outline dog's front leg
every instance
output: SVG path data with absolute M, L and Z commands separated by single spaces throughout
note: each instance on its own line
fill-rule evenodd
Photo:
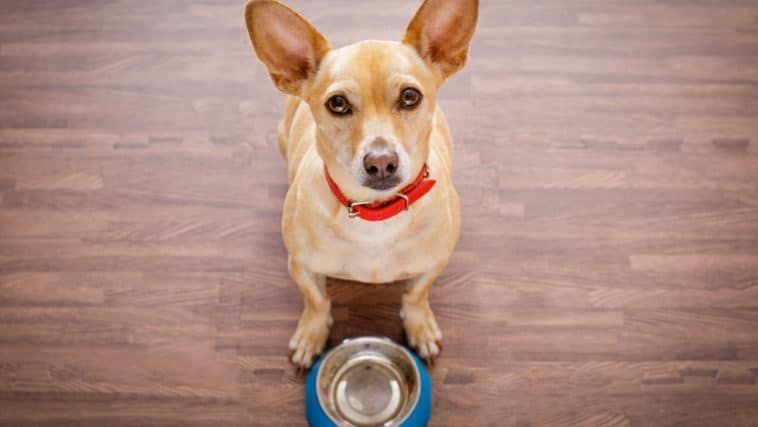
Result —
M 403 320 L 406 334 L 409 344 L 418 351 L 419 356 L 430 361 L 439 354 L 440 350 L 439 342 L 442 338 L 442 334 L 438 326 L 428 301 L 428 292 L 430 287 L 444 268 L 438 268 L 434 270 L 409 280 L 402 298 L 402 307 L 400 315 Z
M 326 289 L 326 279 L 324 275 L 314 273 L 290 257 L 289 262 L 289 272 L 292 278 L 297 284 L 304 298 L 304 309 L 297 326 L 296 330 L 289 343 L 289 347 L 292 352 L 292 363 L 302 367 L 309 368 L 313 362 L 313 358 L 322 351 L 328 337 L 329 328 L 333 322 L 330 312 L 331 304 Z

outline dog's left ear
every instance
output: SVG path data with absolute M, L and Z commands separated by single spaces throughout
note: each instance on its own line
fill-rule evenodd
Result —
M 473 36 L 477 24 L 479 0 L 425 0 L 409 25 L 404 36 L 403 43 L 413 46 L 419 54 L 423 58 L 438 72 L 443 80 L 458 71 L 465 65 L 470 42 Z

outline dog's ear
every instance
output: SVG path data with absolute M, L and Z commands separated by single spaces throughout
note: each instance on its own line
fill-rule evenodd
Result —
M 293 95 L 299 95 L 304 82 L 315 74 L 322 58 L 331 49 L 328 41 L 306 20 L 296 12 L 275 0 L 251 0 L 246 4 L 245 17 L 249 36 L 257 55 L 267 68 L 275 85 L 283 92 Z
M 422 58 L 426 60 L 440 75 L 443 80 L 458 71 L 465 65 L 470 42 L 473 36 L 477 24 L 479 0 L 425 0 L 410 23 L 406 31 L 403 42 L 414 47 Z

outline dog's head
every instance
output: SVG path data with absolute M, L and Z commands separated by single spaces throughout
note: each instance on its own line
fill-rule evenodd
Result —
M 408 26 L 402 42 L 366 41 L 332 50 L 327 40 L 307 21 L 294 11 L 274 0 L 251 0 L 246 6 L 246 21 L 251 41 L 259 58 L 266 66 L 275 85 L 283 92 L 299 97 L 309 105 L 316 124 L 316 137 L 318 152 L 336 181 L 343 187 L 369 189 L 372 195 L 378 198 L 397 190 L 417 176 L 429 154 L 429 139 L 436 107 L 436 93 L 441 84 L 464 65 L 477 20 L 478 0 L 426 0 Z

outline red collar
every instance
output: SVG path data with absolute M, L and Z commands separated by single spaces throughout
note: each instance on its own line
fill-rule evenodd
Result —
M 368 221 L 380 221 L 388 219 L 406 210 L 415 202 L 430 191 L 437 181 L 433 179 L 429 179 L 429 170 L 426 163 L 417 178 L 412 183 L 405 187 L 398 193 L 394 197 L 376 202 L 354 201 L 349 200 L 341 191 L 330 175 L 326 167 L 324 167 L 324 174 L 330 188 L 340 203 L 348 208 L 348 213 L 350 218 L 359 217 Z

